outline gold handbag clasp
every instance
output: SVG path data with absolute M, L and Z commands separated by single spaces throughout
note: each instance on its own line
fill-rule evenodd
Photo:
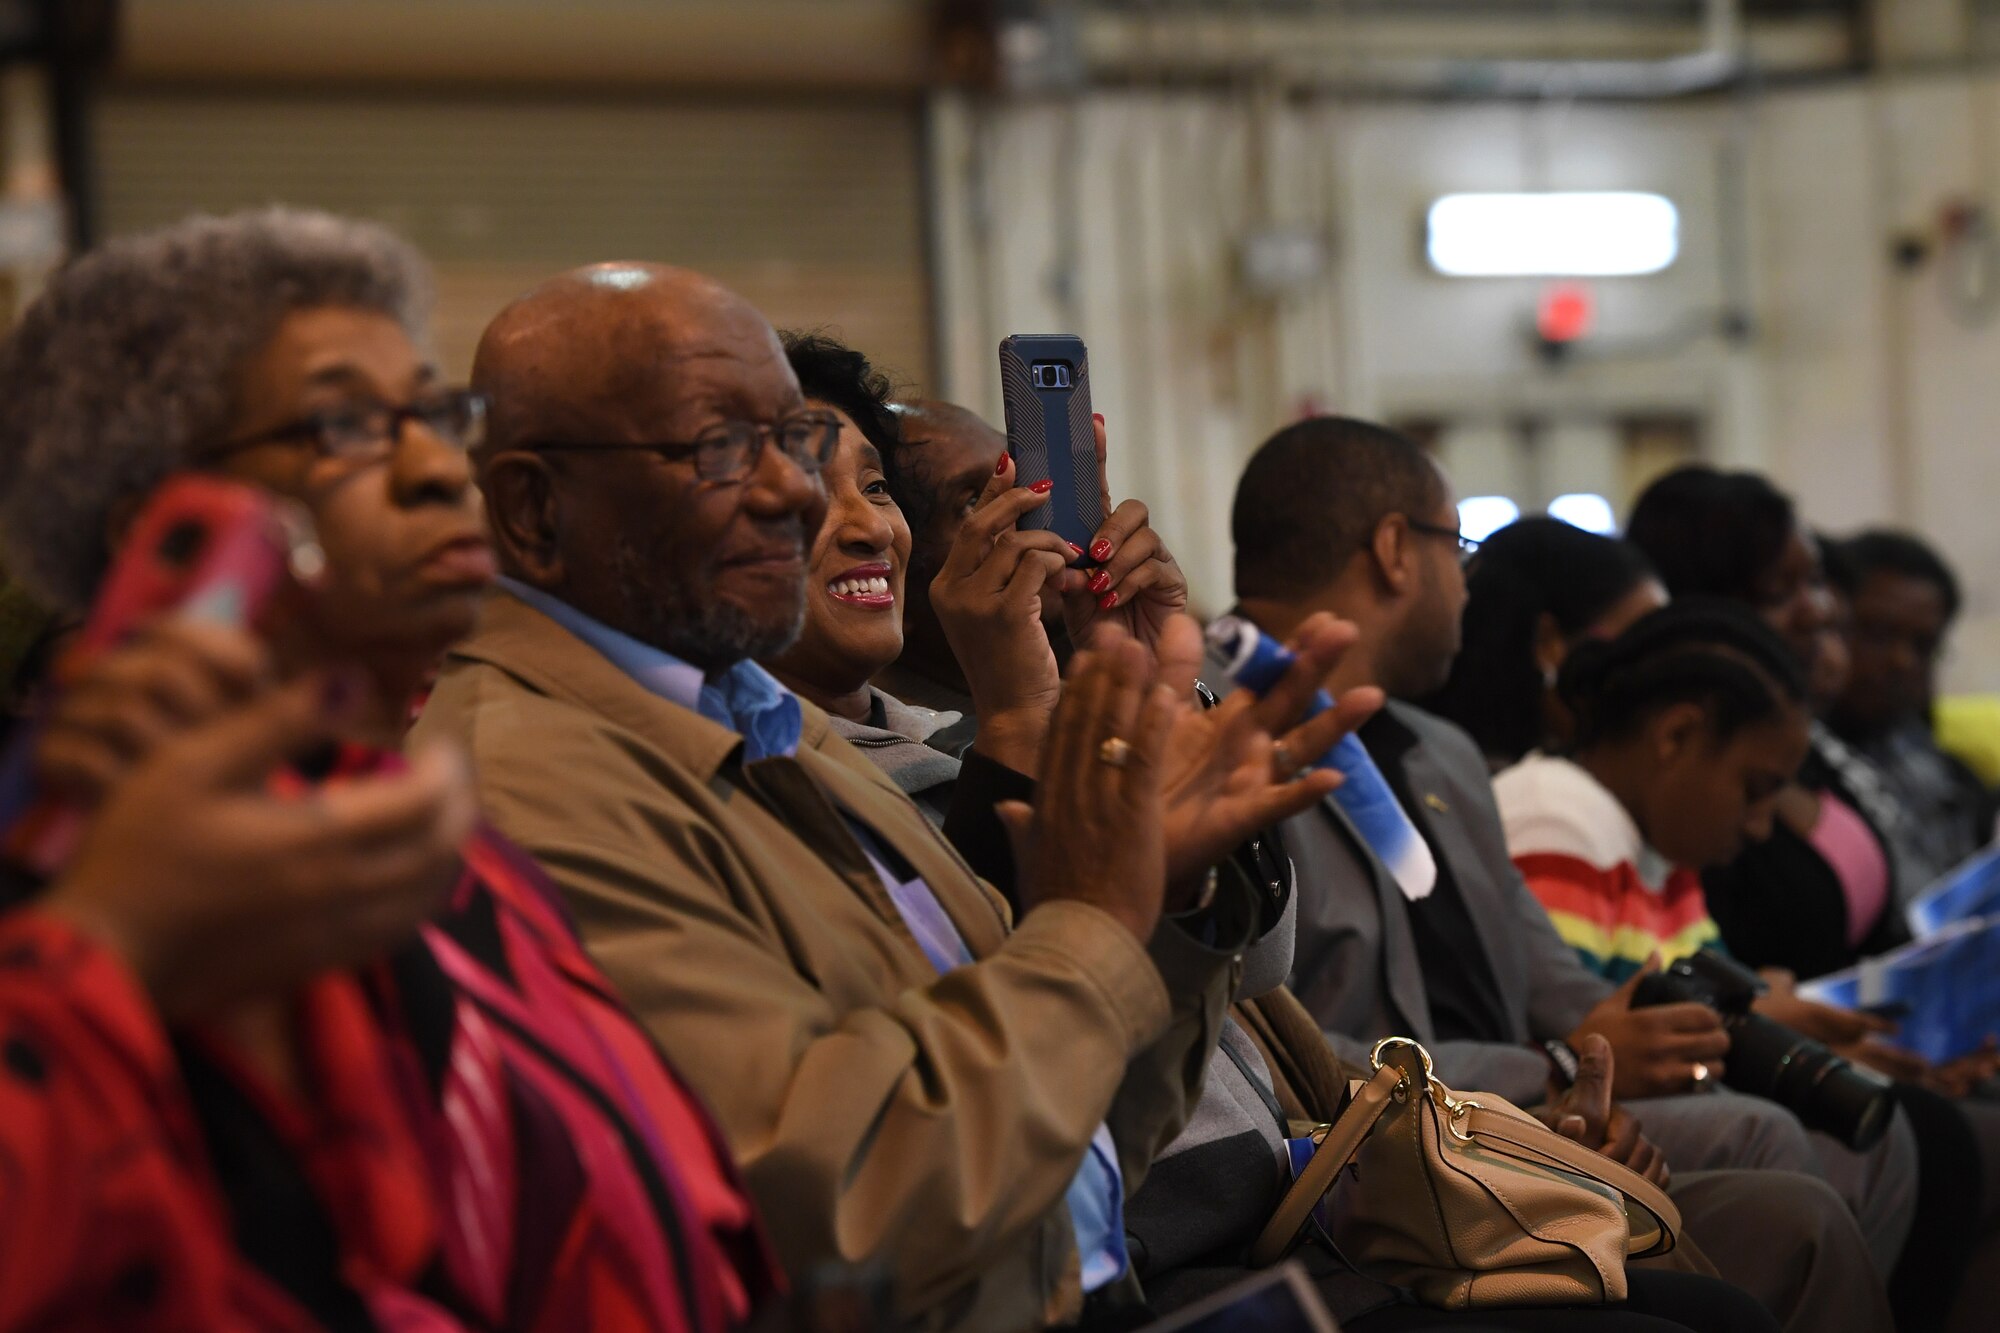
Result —
M 1461 1142 L 1472 1143 L 1472 1136 L 1461 1128 L 1469 1111 L 1480 1108 L 1480 1104 L 1470 1099 L 1453 1098 L 1446 1087 L 1435 1078 L 1433 1060 L 1424 1046 L 1413 1038 L 1392 1036 L 1379 1040 L 1371 1050 L 1370 1058 L 1372 1069 L 1379 1072 L 1386 1063 L 1384 1053 L 1394 1048 L 1404 1047 L 1414 1050 L 1419 1058 L 1427 1086 L 1426 1090 L 1443 1115 L 1448 1132 Z M 1399 1099 L 1408 1089 L 1408 1078 L 1406 1074 L 1398 1088 Z

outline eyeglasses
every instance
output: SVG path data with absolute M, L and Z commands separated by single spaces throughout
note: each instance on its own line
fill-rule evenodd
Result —
M 1469 561 L 1478 551 L 1482 543 L 1478 540 L 1466 537 L 1456 528 L 1433 524 L 1406 517 L 1409 528 L 1422 534 L 1451 539 L 1458 547 L 1461 561 Z
M 744 421 L 726 421 L 706 429 L 691 442 L 551 442 L 527 447 L 547 451 L 649 451 L 670 459 L 692 458 L 697 478 L 713 482 L 741 481 L 759 465 L 766 439 L 774 439 L 785 456 L 809 473 L 818 473 L 831 459 L 839 441 L 840 419 L 831 412 L 808 410 L 772 424 Z
M 484 439 L 487 404 L 485 396 L 464 388 L 431 393 L 400 407 L 379 402 L 363 401 L 321 411 L 257 434 L 225 442 L 209 455 L 217 458 L 262 445 L 279 442 L 307 442 L 326 457 L 360 461 L 382 458 L 392 452 L 406 422 L 415 421 L 446 444 L 465 451 L 477 447 Z

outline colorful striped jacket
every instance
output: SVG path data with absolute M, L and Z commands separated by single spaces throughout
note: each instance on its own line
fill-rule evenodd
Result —
M 1665 964 L 1720 942 L 1720 932 L 1710 915 L 1697 871 L 1668 864 L 1645 843 L 1639 828 L 1615 796 L 1583 768 L 1566 759 L 1534 754 L 1497 776 L 1493 785 L 1510 856 L 1564 940 L 1592 970 L 1617 983 L 1633 975 L 1655 951 Z

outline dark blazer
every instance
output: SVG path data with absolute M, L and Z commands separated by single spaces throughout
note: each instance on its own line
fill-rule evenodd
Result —
M 1405 900 L 1382 863 L 1367 850 L 1332 798 L 1287 822 L 1282 837 L 1297 867 L 1298 925 L 1292 987 L 1345 1059 L 1364 1061 L 1369 1043 L 1383 1035 L 1409 1035 L 1427 1044 L 1441 1079 L 1457 1087 L 1488 1090 L 1525 1105 L 1543 1097 L 1550 1067 L 1531 1041 L 1566 1036 L 1612 988 L 1588 970 L 1558 935 L 1509 858 L 1484 759 L 1470 736 L 1449 722 L 1405 704 L 1389 704 L 1392 714 L 1420 738 L 1402 763 L 1411 790 L 1422 795 L 1415 816 L 1438 858 L 1447 863 L 1480 936 L 1503 1001 L 1510 1042 L 1437 1042 Z

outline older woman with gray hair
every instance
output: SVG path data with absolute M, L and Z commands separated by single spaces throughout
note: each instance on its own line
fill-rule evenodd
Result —
M 420 255 L 382 227 L 327 215 L 276 209 L 189 222 L 107 245 L 58 274 L 0 350 L 0 544 L 9 567 L 52 606 L 86 608 L 136 511 L 163 478 L 191 469 L 250 484 L 304 505 L 327 557 L 327 577 L 261 633 L 167 618 L 64 679 L 36 751 L 39 783 L 94 811 L 80 853 L 50 884 L 25 883 L 0 919 L 0 1036 L 11 1081 L 0 1081 L 0 1327 L 722 1330 L 741 1324 L 777 1282 L 750 1207 L 710 1123 L 580 949 L 533 862 L 474 822 L 461 761 L 449 754 L 394 757 L 411 698 L 446 647 L 470 630 L 494 568 L 465 451 L 480 438 L 482 402 L 440 380 L 421 347 L 430 280 Z

